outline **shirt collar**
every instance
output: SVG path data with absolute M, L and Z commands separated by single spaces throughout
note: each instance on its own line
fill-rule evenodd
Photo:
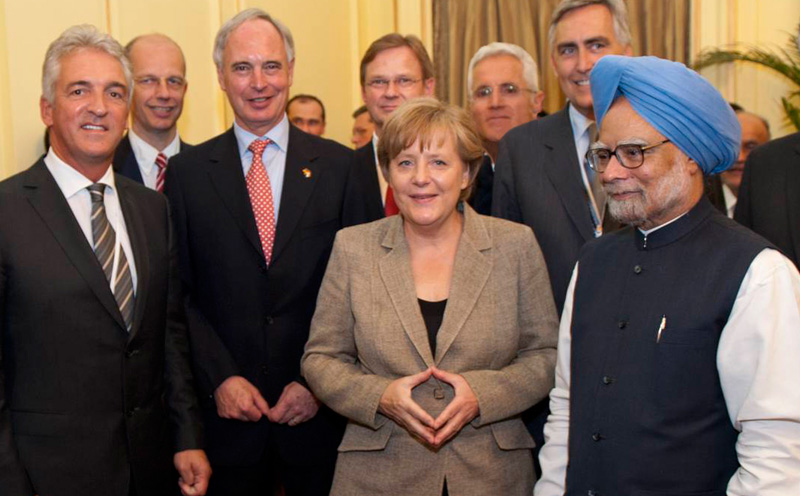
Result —
M 273 142 L 285 154 L 288 148 L 289 134 L 289 122 L 285 113 L 280 122 L 268 131 L 262 136 L 258 136 L 246 130 L 235 121 L 233 125 L 239 151 L 240 157 L 244 157 L 249 152 L 248 147 L 254 140 L 267 138 Z
M 142 169 L 145 175 L 149 175 L 155 165 L 155 161 L 159 153 L 164 153 L 169 159 L 180 151 L 180 138 L 177 132 L 172 141 L 161 151 L 158 150 L 136 134 L 131 128 L 128 132 L 128 137 L 130 141 L 132 149 L 138 163 Z
M 45 164 L 65 197 L 68 199 L 94 183 L 60 158 L 51 147 L 44 159 Z M 114 192 L 116 189 L 113 169 L 110 163 L 105 173 L 97 183 L 104 184 Z
M 571 103 L 568 110 L 574 138 L 578 139 L 584 135 L 589 127 L 594 121 L 581 114 Z

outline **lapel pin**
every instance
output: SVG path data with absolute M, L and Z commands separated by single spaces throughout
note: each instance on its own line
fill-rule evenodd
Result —
M 302 171 L 303 176 L 307 179 L 312 177 L 312 171 L 308 168 L 303 168 Z

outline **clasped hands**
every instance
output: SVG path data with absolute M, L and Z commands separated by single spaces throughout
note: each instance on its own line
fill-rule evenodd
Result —
M 266 416 L 271 422 L 295 426 L 314 417 L 319 409 L 319 401 L 307 388 L 295 381 L 288 384 L 283 390 L 281 395 L 275 405 L 270 407 L 256 387 L 242 376 L 230 376 L 214 392 L 218 415 L 223 418 L 255 422 Z
M 462 429 L 468 423 L 479 415 L 479 407 L 477 397 L 463 376 L 443 371 L 435 367 L 431 367 L 422 372 L 398 379 L 389 384 L 380 399 L 378 410 L 404 428 L 412 435 L 434 448 L 439 448 Z M 431 376 L 454 387 L 455 395 L 453 399 L 435 420 L 412 399 L 411 392 L 415 387 L 429 380 Z

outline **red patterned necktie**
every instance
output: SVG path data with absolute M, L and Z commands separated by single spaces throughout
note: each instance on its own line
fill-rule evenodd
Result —
M 389 185 L 386 190 L 385 207 L 385 215 L 388 217 L 399 213 L 399 209 L 394 199 L 394 195 L 393 190 Z
M 246 183 L 252 207 L 263 252 L 268 266 L 270 262 L 275 236 L 275 213 L 271 185 L 262 160 L 262 155 L 266 147 L 271 141 L 267 139 L 256 139 L 247 147 L 253 154 L 251 166 L 246 175 Z
M 155 164 L 158 168 L 158 171 L 156 181 L 156 190 L 161 193 L 163 193 L 165 176 L 165 172 L 167 165 L 167 156 L 163 153 L 159 153 L 156 158 Z

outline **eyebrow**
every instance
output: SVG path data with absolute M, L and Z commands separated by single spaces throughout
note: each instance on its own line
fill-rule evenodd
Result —
M 590 38 L 586 40 L 584 40 L 583 44 L 587 45 L 599 42 L 603 43 L 610 44 L 610 39 L 604 36 L 595 36 L 597 37 Z

